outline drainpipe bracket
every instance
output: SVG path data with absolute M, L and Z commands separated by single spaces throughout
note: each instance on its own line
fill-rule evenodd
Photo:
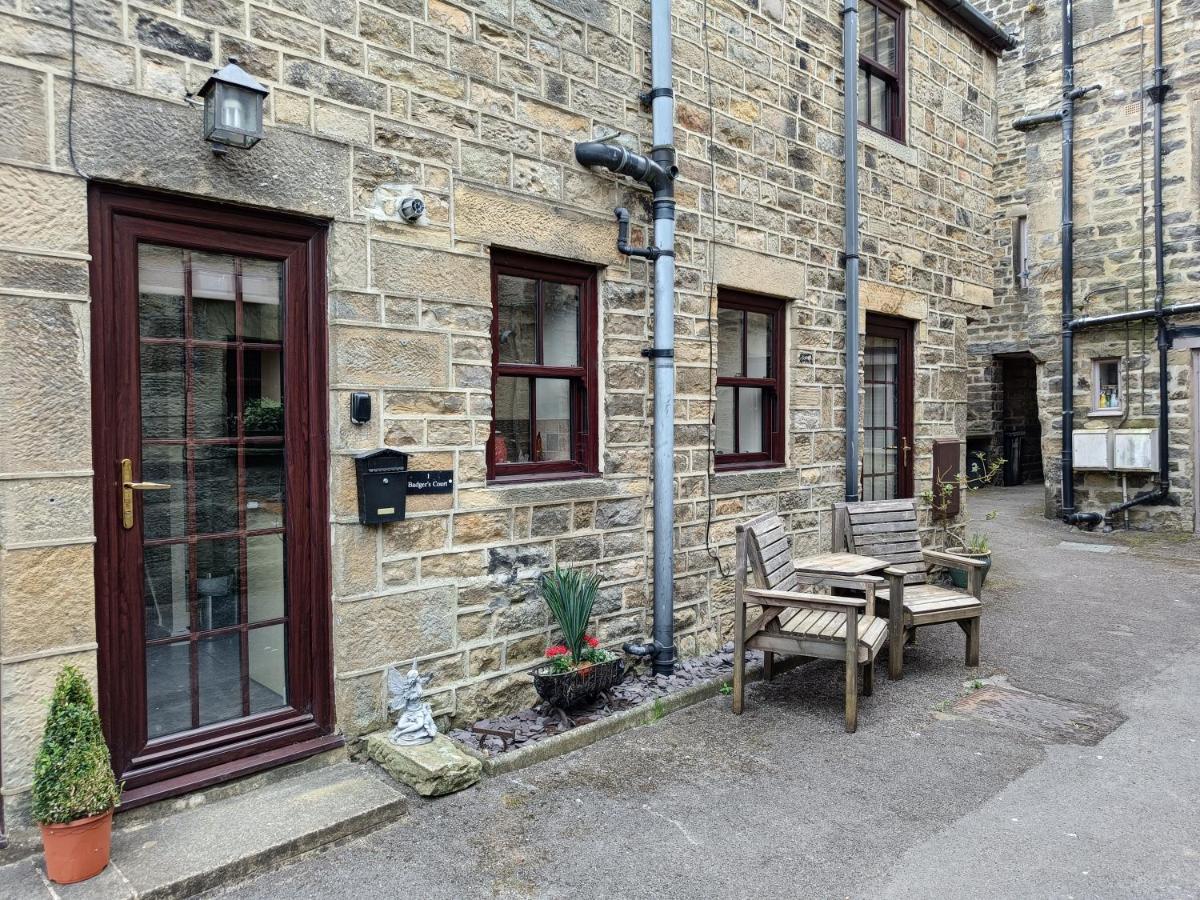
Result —
M 637 95 L 640 103 L 643 108 L 648 110 L 652 106 L 654 99 L 661 97 L 675 98 L 673 88 L 669 87 L 658 87 L 647 91 L 641 92 Z
M 1166 94 L 1170 91 L 1172 86 L 1168 83 L 1165 83 L 1152 85 L 1145 90 L 1147 94 L 1153 103 L 1160 104 L 1164 102 Z
M 642 356 L 649 359 L 666 358 L 674 358 L 674 350 L 665 348 L 644 348 L 640 351 Z

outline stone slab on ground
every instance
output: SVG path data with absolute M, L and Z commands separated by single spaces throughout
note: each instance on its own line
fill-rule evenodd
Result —
M 424 797 L 439 796 L 460 791 L 478 782 L 482 775 L 482 762 L 465 752 L 444 735 L 438 734 L 430 743 L 408 746 L 397 746 L 388 739 L 387 732 L 377 732 L 367 738 L 367 755 L 382 767 L 392 778 L 411 787 Z
M 185 897 L 251 876 L 311 850 L 392 822 L 406 810 L 402 793 L 366 766 L 343 762 L 267 785 L 250 792 L 150 820 L 135 820 L 133 825 L 122 826 L 119 818 L 113 836 L 112 862 L 100 876 L 73 886 L 53 886 L 53 894 L 42 873 L 40 857 L 0 867 L 0 897 L 113 900 Z

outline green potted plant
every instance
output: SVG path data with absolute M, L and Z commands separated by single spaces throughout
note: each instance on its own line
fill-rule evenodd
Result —
M 979 533 L 972 533 L 963 541 L 962 545 L 947 551 L 957 555 L 982 561 L 981 584 L 985 581 L 992 564 L 992 558 L 989 541 L 986 535 Z M 951 568 L 949 572 L 952 583 L 957 587 L 964 590 L 968 588 L 968 573 L 964 570 Z
M 623 676 L 623 661 L 619 656 L 601 648 L 597 639 L 587 634 L 587 627 L 599 588 L 599 577 L 576 570 L 556 569 L 543 575 L 541 581 L 543 596 L 562 634 L 563 642 L 546 649 L 547 661 L 533 671 L 535 689 L 543 700 L 555 707 L 567 709 L 593 698 L 619 682 Z
M 41 827 L 47 875 L 54 882 L 65 884 L 86 880 L 101 872 L 109 862 L 113 812 L 119 801 L 120 791 L 112 770 L 109 749 L 104 738 L 91 689 L 78 669 L 69 665 L 59 671 L 41 743 L 34 765 L 31 814 Z

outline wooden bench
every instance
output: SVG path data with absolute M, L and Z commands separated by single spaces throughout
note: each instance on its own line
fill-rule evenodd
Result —
M 943 552 L 925 549 L 920 542 L 914 500 L 834 503 L 833 549 L 871 556 L 889 563 L 887 589 L 876 592 L 875 601 L 888 603 L 889 613 L 897 609 L 892 600 L 897 598 L 902 616 L 890 615 L 889 654 L 889 679 L 900 679 L 903 674 L 903 648 L 905 641 L 919 627 L 956 621 L 966 634 L 966 665 L 970 668 L 979 664 L 983 562 Z M 968 573 L 969 593 L 929 583 L 930 570 L 936 567 L 961 569 Z
M 744 708 L 745 650 L 763 650 L 765 675 L 771 677 L 774 653 L 813 658 L 839 660 L 845 663 L 845 729 L 852 734 L 857 726 L 860 671 L 863 694 L 868 697 L 873 691 L 873 664 L 888 635 L 887 622 L 873 615 L 876 589 L 886 584 L 883 578 L 868 575 L 852 577 L 804 575 L 795 570 L 792 560 L 790 539 L 783 521 L 775 514 L 764 514 L 737 528 L 737 550 L 735 575 L 733 712 L 740 715 Z M 839 587 L 856 589 L 865 596 L 856 597 L 800 592 L 803 587 Z M 761 614 L 747 626 L 747 607 L 751 605 L 761 606 Z M 756 588 L 747 585 L 747 575 L 753 571 Z

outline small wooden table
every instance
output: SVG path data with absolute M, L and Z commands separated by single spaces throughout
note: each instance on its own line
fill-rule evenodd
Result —
M 810 574 L 852 577 L 879 572 L 888 567 L 889 563 L 876 558 L 845 552 L 836 552 L 816 555 L 795 560 L 794 567 L 797 572 Z

